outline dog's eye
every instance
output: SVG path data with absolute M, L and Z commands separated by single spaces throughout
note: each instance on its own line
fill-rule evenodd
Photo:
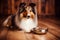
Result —
M 29 11 L 32 12 L 32 10 Z

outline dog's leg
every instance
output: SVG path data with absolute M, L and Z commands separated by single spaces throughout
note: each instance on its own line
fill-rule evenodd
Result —
M 11 24 L 11 16 L 9 16 L 3 23 L 2 25 L 5 27 L 9 27 Z
M 38 25 L 38 20 L 37 15 L 37 11 L 36 7 L 34 7 L 36 15 L 35 16 L 35 21 L 37 27 Z

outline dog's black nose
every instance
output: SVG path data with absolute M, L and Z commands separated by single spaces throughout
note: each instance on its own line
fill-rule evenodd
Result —
M 27 18 L 30 18 L 30 16 L 27 16 Z

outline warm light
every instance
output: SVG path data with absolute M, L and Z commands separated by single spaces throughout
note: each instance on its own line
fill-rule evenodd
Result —
M 45 30 L 43 29 L 40 31 L 43 33 L 45 33 Z

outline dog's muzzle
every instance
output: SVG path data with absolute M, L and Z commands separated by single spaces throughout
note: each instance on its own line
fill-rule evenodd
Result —
M 31 16 L 27 16 L 27 19 L 31 18 L 29 17 Z

